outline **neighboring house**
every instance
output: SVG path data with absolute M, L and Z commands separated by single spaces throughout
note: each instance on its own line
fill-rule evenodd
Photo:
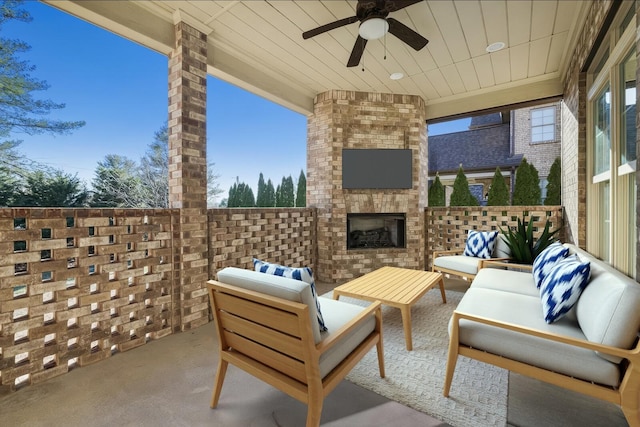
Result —
M 546 196 L 547 179 L 551 165 L 556 158 L 560 156 L 561 144 L 560 102 L 515 110 L 508 113 L 494 113 L 472 118 L 468 130 L 464 131 L 428 137 L 428 163 L 429 182 L 434 181 L 437 172 L 446 190 L 447 206 L 458 168 L 462 165 L 471 190 L 481 205 L 485 202 L 496 168 L 500 168 L 512 192 L 515 179 L 515 171 L 524 156 L 538 170 L 543 201 Z

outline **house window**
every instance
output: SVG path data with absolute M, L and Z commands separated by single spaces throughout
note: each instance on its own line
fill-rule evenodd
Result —
M 588 106 L 587 164 L 589 181 L 587 188 L 587 250 L 630 276 L 635 277 L 636 251 L 636 124 L 636 80 L 635 17 L 632 24 L 613 25 L 603 45 L 606 51 L 598 52 L 603 58 L 589 75 Z M 628 14 L 623 13 L 622 17 L 628 20 Z M 615 28 L 625 30 L 620 33 Z
M 531 110 L 531 143 L 539 143 L 555 141 L 555 122 L 556 110 L 555 105 L 551 107 L 549 107 Z

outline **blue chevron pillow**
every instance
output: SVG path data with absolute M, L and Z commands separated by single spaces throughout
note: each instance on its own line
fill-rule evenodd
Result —
M 540 290 L 544 318 L 547 323 L 552 323 L 564 316 L 575 304 L 578 300 L 582 292 L 589 282 L 590 276 L 590 263 L 581 261 L 577 255 L 574 254 L 564 259 L 553 267 L 545 277 L 541 285 Z
M 308 283 L 310 285 L 311 291 L 317 310 L 317 316 L 320 332 L 328 331 L 321 312 L 321 308 L 318 300 L 313 276 L 312 269 L 308 267 L 294 268 L 266 262 L 254 258 L 253 261 L 255 271 L 298 280 Z
M 471 230 L 469 230 L 465 246 L 464 255 L 487 259 L 492 257 L 498 233 L 497 231 L 487 232 L 482 232 Z
M 563 261 L 569 255 L 569 250 L 559 242 L 555 242 L 543 250 L 535 259 L 532 266 L 532 271 L 535 285 L 539 289 L 545 277 L 552 270 L 554 266 Z

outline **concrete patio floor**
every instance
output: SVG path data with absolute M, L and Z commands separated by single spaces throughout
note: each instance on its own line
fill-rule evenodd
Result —
M 218 408 L 213 410 L 209 406 L 217 359 L 217 345 L 213 322 L 194 330 L 170 336 L 89 366 L 75 369 L 69 373 L 0 397 L 0 426 L 208 426 L 224 427 L 265 426 L 296 427 L 305 425 L 306 406 L 234 367 L 229 367 Z M 382 397 L 344 380 L 325 400 L 321 425 L 339 427 L 392 425 L 396 427 L 423 426 L 446 426 L 429 416 Z

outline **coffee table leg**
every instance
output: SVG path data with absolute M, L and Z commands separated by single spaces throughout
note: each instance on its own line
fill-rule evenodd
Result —
M 441 274 L 439 286 L 443 303 L 446 303 L 446 298 L 444 286 L 444 280 L 442 275 Z
M 406 347 L 408 351 L 412 351 L 412 334 L 411 329 L 412 325 L 411 318 L 411 306 L 407 305 L 400 308 L 402 317 L 405 339 L 406 343 Z

